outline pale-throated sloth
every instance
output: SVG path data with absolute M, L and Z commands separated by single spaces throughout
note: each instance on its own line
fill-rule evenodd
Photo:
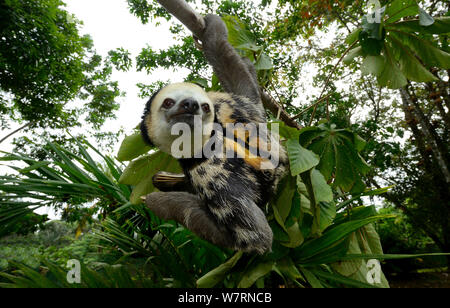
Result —
M 154 185 L 162 191 L 152 193 L 146 196 L 146 204 L 158 217 L 168 220 L 174 220 L 186 227 L 202 238 L 220 246 L 248 252 L 264 253 L 271 250 L 273 234 L 262 209 L 276 189 L 277 184 L 287 169 L 287 158 L 284 150 L 269 132 L 266 136 L 253 135 L 241 128 L 236 129 L 231 136 L 227 135 L 227 124 L 255 124 L 257 133 L 261 133 L 259 123 L 266 123 L 266 116 L 260 97 L 258 84 L 253 66 L 248 60 L 241 58 L 229 43 L 227 29 L 220 17 L 208 14 L 205 18 L 206 27 L 202 41 L 202 47 L 205 57 L 212 66 L 226 93 L 206 92 L 197 85 L 186 83 L 171 84 L 159 90 L 147 103 L 141 124 L 141 130 L 144 140 L 173 155 L 173 143 L 178 137 L 171 134 L 172 128 L 179 123 L 184 123 L 195 130 L 200 123 L 202 133 L 200 151 L 194 148 L 191 152 L 195 157 L 177 159 L 184 171 L 184 175 L 176 175 L 160 172 L 153 179 Z M 217 153 L 234 152 L 235 156 L 219 155 L 206 156 L 201 150 L 208 145 L 215 151 L 215 146 L 222 142 L 225 146 Z M 262 155 L 262 144 L 271 155 Z M 214 131 L 212 123 L 220 128 Z M 218 142 L 211 147 L 211 141 Z M 195 118 L 199 121 L 196 125 Z

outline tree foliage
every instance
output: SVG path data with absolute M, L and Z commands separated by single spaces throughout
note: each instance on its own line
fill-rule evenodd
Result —
M 1 0 L 0 8 L 0 119 L 4 126 L 9 126 L 11 122 L 25 124 L 26 129 L 38 132 L 38 128 L 43 128 L 42 136 L 55 140 L 62 134 L 50 129 L 56 129 L 80 127 L 85 122 L 94 131 L 99 129 L 108 118 L 114 118 L 114 112 L 119 108 L 116 98 L 121 94 L 117 82 L 110 81 L 112 70 L 111 64 L 103 61 L 101 56 L 95 53 L 92 41 L 89 36 L 80 36 L 78 29 L 80 23 L 76 18 L 64 10 L 64 2 L 57 0 L 23 1 L 15 0 Z M 81 103 L 73 104 L 74 100 Z M 36 142 L 41 140 L 34 138 Z

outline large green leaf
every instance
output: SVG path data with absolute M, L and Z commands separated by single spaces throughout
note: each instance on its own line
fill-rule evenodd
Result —
M 400 68 L 391 51 L 385 45 L 384 52 L 384 58 L 385 60 L 384 69 L 378 78 L 378 82 L 380 86 L 387 87 L 391 89 L 397 89 L 406 86 L 407 80 Z
M 257 60 L 254 67 L 256 71 L 261 70 L 269 70 L 273 69 L 273 64 L 272 59 L 266 54 L 264 53 L 263 52 Z
M 361 46 L 359 46 L 349 51 L 349 53 L 344 57 L 343 62 L 348 65 L 349 64 L 357 57 L 359 56 L 363 56 L 363 50 Z M 360 33 L 359 31 L 358 36 Z
M 371 169 L 358 153 L 364 147 L 365 143 L 361 138 L 349 130 L 339 129 L 332 125 L 330 126 L 321 124 L 312 138 L 306 138 L 308 143 L 301 144 L 320 156 L 320 162 L 316 167 L 322 174 L 327 182 L 331 180 L 334 175 L 334 185 L 341 187 L 345 191 L 349 191 L 358 186 L 360 190 L 359 184 L 361 176 L 367 173 Z M 302 132 L 299 139 L 302 141 L 304 136 Z M 307 130 L 308 135 L 312 135 Z
M 428 68 L 433 66 L 445 69 L 450 69 L 450 54 L 434 46 L 430 41 L 420 37 L 412 33 L 407 33 L 395 30 L 391 30 L 391 35 L 400 42 L 407 46 L 411 48 L 414 52 L 423 62 Z
M 131 162 L 124 171 L 119 181 L 122 184 L 134 185 L 134 187 L 129 200 L 134 204 L 140 203 L 140 197 L 153 192 L 155 189 L 152 182 L 152 178 L 157 172 L 162 171 L 177 173 L 181 173 L 182 171 L 176 159 L 161 151 L 159 151 L 149 155 L 141 157 Z
M 127 137 L 123 140 L 117 155 L 117 159 L 120 161 L 130 161 L 150 151 L 151 147 L 144 142 L 140 133 L 138 133 Z
M 424 33 L 429 34 L 441 34 L 450 33 L 450 17 L 448 16 L 442 17 L 434 18 L 434 23 L 429 26 L 422 26 L 419 19 L 408 20 L 386 25 L 388 31 L 391 29 L 407 33 L 412 32 Z
M 226 25 L 228 30 L 228 39 L 231 45 L 239 49 L 249 50 L 253 52 L 261 51 L 261 47 L 256 44 L 255 36 L 249 31 L 244 23 L 237 18 L 233 16 L 227 15 L 222 18 Z
M 216 268 L 212 270 L 197 280 L 197 288 L 211 288 L 215 286 L 224 280 L 226 276 L 233 268 L 243 255 L 243 251 L 237 253 L 227 261 Z
M 424 67 L 410 49 L 394 37 L 392 37 L 391 42 L 393 43 L 392 47 L 398 49 L 398 51 L 401 55 L 399 59 L 400 67 L 403 74 L 410 80 L 420 82 L 429 82 L 439 80 L 431 72 Z
M 309 259 L 331 246 L 334 245 L 354 231 L 364 226 L 380 219 L 392 218 L 395 216 L 389 215 L 377 215 L 366 218 L 358 220 L 354 220 L 342 223 L 338 225 L 326 232 L 319 238 L 308 241 L 298 248 L 297 253 L 297 258 L 305 260 Z
M 364 261 L 360 259 L 354 259 L 356 260 L 340 261 L 331 264 L 331 266 L 335 271 L 344 276 L 348 277 L 354 274 L 359 271 L 362 266 L 366 265 Z M 355 233 L 352 233 L 349 238 L 349 244 L 347 254 L 361 254 L 361 250 L 358 243 L 358 240 Z
M 317 203 L 324 202 L 332 202 L 333 200 L 333 193 L 331 188 L 327 183 L 324 177 L 321 172 L 315 169 L 314 168 L 311 172 L 311 183 L 313 188 L 314 194 L 315 199 Z
M 375 76 L 379 76 L 383 71 L 384 69 L 385 61 L 383 56 L 379 55 L 380 56 L 367 56 L 364 60 L 361 66 L 361 72 L 363 76 L 371 74 Z
M 247 270 L 244 273 L 238 285 L 238 288 L 248 288 L 252 286 L 259 278 L 263 277 L 269 273 L 270 272 L 271 272 L 274 266 L 274 262 L 272 261 L 269 261 L 265 262 L 259 262 L 256 264 L 252 266 Z
M 319 164 L 320 160 L 318 156 L 313 152 L 302 147 L 298 141 L 299 140 L 291 139 L 286 142 L 287 151 L 289 156 L 290 166 L 292 176 L 296 176 L 311 169 Z
M 282 181 L 279 186 L 279 190 L 273 204 L 274 217 L 277 224 L 272 224 L 272 226 L 276 240 L 280 241 L 283 246 L 290 247 L 296 247 L 303 243 L 304 239 L 299 227 L 298 221 L 300 214 L 300 202 L 298 193 L 296 187 L 296 177 L 292 177 L 288 174 Z
M 391 23 L 399 20 L 404 17 L 417 15 L 419 12 L 419 7 L 416 1 L 414 0 L 393 0 L 387 7 L 385 13 L 390 17 L 385 21 L 386 25 L 387 23 Z

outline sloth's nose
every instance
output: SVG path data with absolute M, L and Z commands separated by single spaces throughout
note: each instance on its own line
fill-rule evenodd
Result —
M 193 113 L 194 113 L 199 109 L 199 105 L 197 101 L 192 99 L 186 99 L 181 102 L 181 108 L 182 108 L 188 112 Z

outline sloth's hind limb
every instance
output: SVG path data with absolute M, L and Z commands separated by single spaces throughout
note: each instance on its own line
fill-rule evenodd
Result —
M 218 224 L 216 220 L 205 206 L 203 201 L 197 196 L 187 192 L 154 192 L 146 196 L 145 202 L 148 208 L 157 216 L 165 220 L 174 220 L 181 224 L 201 238 L 211 242 L 214 244 L 222 247 L 233 248 L 234 244 L 234 240 L 228 229 L 222 225 Z

